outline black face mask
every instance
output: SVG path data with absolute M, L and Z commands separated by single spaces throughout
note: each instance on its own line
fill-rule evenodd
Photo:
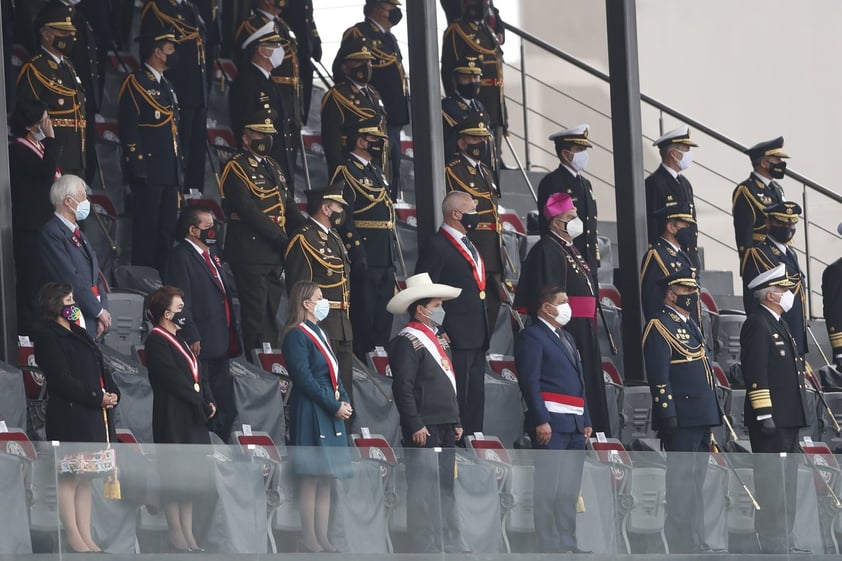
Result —
M 174 312 L 171 320 L 178 328 L 183 329 L 188 323 L 188 318 L 186 312 L 182 311 Z
M 489 9 L 485 1 L 486 0 L 481 0 L 470 5 L 464 6 L 463 11 L 465 18 L 470 20 L 477 21 L 483 20 L 489 16 Z
M 393 25 L 397 25 L 403 18 L 403 14 L 400 8 L 396 7 L 390 11 L 388 18 L 389 22 Z
M 52 45 L 53 47 L 65 56 L 69 56 L 71 52 L 76 41 L 76 37 L 73 35 L 68 36 L 55 36 Z
M 487 144 L 484 142 L 480 143 L 474 144 L 468 144 L 466 147 L 466 152 L 468 156 L 477 161 L 483 161 L 486 156 L 487 152 Z
M 218 234 L 216 224 L 206 229 L 200 229 L 199 240 L 205 245 L 210 247 L 216 245 L 217 239 Z
M 180 61 L 180 56 L 177 50 L 167 55 L 166 64 L 167 68 L 171 69 L 177 67 Z
M 794 237 L 795 233 L 795 228 L 791 228 L 786 226 L 771 226 L 767 229 L 769 235 L 778 242 L 782 244 L 786 244 Z
M 695 241 L 697 226 L 692 224 L 690 226 L 682 228 L 676 232 L 675 237 L 679 244 L 683 248 L 689 248 L 693 246 Z
M 479 223 L 480 218 L 478 213 L 474 212 L 475 213 L 462 213 L 460 220 L 460 222 L 466 231 L 470 232 L 476 229 Z
M 257 155 L 263 157 L 268 156 L 271 151 L 273 144 L 273 136 L 264 136 L 263 138 L 255 139 L 251 139 L 249 143 L 250 149 Z
M 676 294 L 677 298 L 676 305 L 685 310 L 691 313 L 693 313 L 698 310 L 699 300 L 699 293 L 693 293 L 691 294 L 684 294 L 680 295 Z
M 773 179 L 783 179 L 787 165 L 787 163 L 783 161 L 778 163 L 770 163 L 769 172 Z
M 464 84 L 456 84 L 456 90 L 461 97 L 465 99 L 472 100 L 476 98 L 479 92 L 480 88 L 480 84 L 475 82 Z
M 362 84 L 367 84 L 370 82 L 372 75 L 372 68 L 370 64 L 365 64 L 365 65 L 354 68 L 350 70 L 348 75 L 350 79 L 357 83 Z
M 340 211 L 336 211 L 332 212 L 329 219 L 332 227 L 338 229 L 344 224 L 346 218 L 344 209 Z
M 376 162 L 381 162 L 385 146 L 385 139 L 379 139 L 374 141 L 368 141 L 368 146 L 367 150 L 372 157 Z

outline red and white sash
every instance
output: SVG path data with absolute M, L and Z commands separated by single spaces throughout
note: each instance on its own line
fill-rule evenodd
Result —
M 152 331 L 153 333 L 157 333 L 163 337 L 184 356 L 188 363 L 194 383 L 194 391 L 199 392 L 199 387 L 198 383 L 199 379 L 199 371 L 198 360 L 191 350 L 183 345 L 169 332 L 159 326 L 155 326 Z
M 457 250 L 468 262 L 471 265 L 474 278 L 480 292 L 484 294 L 486 283 L 486 276 L 484 263 L 481 257 L 478 256 L 478 265 L 460 241 L 458 240 L 444 228 L 440 228 L 439 232 L 445 236 Z
M 337 400 L 339 400 L 338 379 L 338 372 L 339 368 L 338 361 L 334 353 L 328 344 L 314 330 L 308 325 L 302 322 L 298 327 L 303 331 L 314 344 L 324 357 L 328 365 L 331 382 Z
M 25 137 L 19 137 L 14 139 L 20 144 L 26 147 L 35 153 L 42 161 L 45 153 L 43 146 L 39 143 L 35 143 Z M 56 168 L 54 176 L 56 180 L 60 178 L 62 174 L 58 168 Z
M 585 400 L 581 397 L 549 392 L 541 392 L 541 395 L 544 400 L 545 405 L 548 411 L 554 413 L 567 414 L 584 415 L 584 410 Z
M 448 379 L 456 393 L 456 383 L 455 374 L 451 362 L 438 339 L 430 328 L 419 322 L 414 321 L 407 324 L 401 331 L 399 335 L 409 334 L 418 340 L 435 360 Z

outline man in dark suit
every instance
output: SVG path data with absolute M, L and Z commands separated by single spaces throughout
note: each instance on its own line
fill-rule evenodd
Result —
M 803 357 L 808 352 L 806 291 L 803 281 L 805 276 L 801 269 L 794 248 L 790 245 L 796 231 L 796 226 L 802 209 L 797 203 L 788 201 L 764 208 L 767 218 L 767 233 L 764 239 L 745 253 L 741 266 L 744 290 L 744 296 L 751 293 L 750 284 L 759 274 L 774 268 L 780 264 L 784 264 L 795 295 L 795 300 L 792 308 L 784 311 L 783 316 L 797 344 L 799 355 Z M 759 308 L 756 300 L 752 303 L 746 302 L 746 312 L 749 316 Z
M 463 433 L 459 417 L 455 375 L 448 340 L 438 333 L 446 315 L 441 302 L 459 297 L 462 289 L 432 282 L 427 272 L 406 278 L 406 288 L 391 298 L 387 305 L 390 314 L 410 313 L 410 321 L 390 343 L 389 362 L 394 377 L 392 389 L 399 414 L 405 448 L 428 448 L 427 453 L 416 452 L 407 456 L 407 517 L 416 545 L 414 552 L 440 552 L 449 549 L 455 540 L 441 539 L 456 525 L 452 524 L 454 500 L 453 489 L 455 462 L 454 446 Z M 437 472 L 431 460 L 435 455 L 438 461 Z M 432 448 L 441 448 L 441 453 L 431 455 Z
M 354 353 L 362 359 L 376 346 L 386 348 L 391 337 L 393 317 L 386 309 L 386 305 L 395 292 L 395 270 L 393 256 L 393 241 L 395 237 L 395 213 L 387 179 L 378 164 L 386 138 L 378 117 L 351 124 L 343 128 L 348 157 L 338 169 L 331 182 L 343 179 L 345 187 L 343 197 L 349 205 L 344 221 L 336 226 L 351 261 L 351 301 L 355 303 L 350 312 L 354 334 Z
M 177 287 L 183 291 L 184 309 L 187 320 L 181 331 L 182 336 L 200 361 L 202 373 L 209 381 L 218 411 L 213 421 L 213 430 L 226 443 L 237 412 L 232 378 L 230 373 L 229 358 L 239 356 L 241 349 L 237 334 L 230 289 L 225 280 L 222 264 L 215 252 L 218 236 L 217 229 L 210 209 L 189 205 L 184 207 L 179 218 L 178 231 L 183 240 L 172 250 L 165 266 L 162 277 L 164 284 Z
M 744 408 L 744 416 L 754 454 L 754 481 L 760 510 L 755 513 L 755 526 L 763 553 L 810 553 L 795 546 L 792 534 L 796 510 L 797 469 L 799 462 L 798 430 L 806 425 L 806 410 L 804 363 L 790 329 L 782 317 L 796 299 L 792 282 L 784 264 L 780 264 L 755 276 L 748 286 L 759 303 L 758 310 L 749 316 L 741 328 L 740 349 L 742 371 L 747 389 Z M 787 458 L 779 458 L 778 453 L 787 453 Z
M 661 165 L 645 179 L 647 224 L 649 243 L 655 243 L 662 232 L 664 227 L 663 221 L 653 217 L 656 211 L 663 208 L 670 202 L 685 203 L 689 204 L 693 218 L 697 218 L 692 185 L 682 174 L 692 163 L 693 155 L 691 148 L 699 146 L 691 140 L 689 127 L 684 126 L 666 133 L 653 143 L 660 151 Z M 694 233 L 691 244 L 682 248 L 690 258 L 697 270 L 701 270 L 697 247 L 697 233 Z
M 537 450 L 572 451 L 559 453 L 539 452 L 535 454 L 534 499 L 534 524 L 538 535 L 541 553 L 588 553 L 578 548 L 576 538 L 576 508 L 583 471 L 585 442 L 591 436 L 592 430 L 585 392 L 584 370 L 575 341 L 562 327 L 570 321 L 572 312 L 566 293 L 558 285 L 548 285 L 542 288 L 537 298 L 541 305 L 533 312 L 533 323 L 518 334 L 515 345 L 515 361 L 518 372 L 518 381 L 527 409 L 525 427 Z
M 86 152 L 92 139 L 86 138 L 87 123 L 85 93 L 81 85 L 81 81 L 69 59 L 76 39 L 77 30 L 72 22 L 73 7 L 49 5 L 38 14 L 35 21 L 35 28 L 39 38 L 41 49 L 21 68 L 17 81 L 17 101 L 39 99 L 47 104 L 50 118 L 55 129 L 55 138 L 62 148 L 58 166 L 63 173 L 86 177 Z
M 695 220 L 690 212 L 688 203 L 671 203 L 656 212 L 653 218 L 664 223 L 664 228 L 660 238 L 651 244 L 642 261 L 641 272 L 641 295 L 644 317 L 648 320 L 656 318 L 662 313 L 664 302 L 664 291 L 660 284 L 662 279 L 677 272 L 695 269 L 689 257 L 682 248 L 691 240 Z M 700 307 L 697 306 L 690 314 L 699 326 L 701 326 Z M 698 284 L 698 275 L 695 280 Z
M 838 371 L 842 372 L 842 257 L 827 266 L 822 275 L 823 310 L 833 355 L 832 359 Z M 842 222 L 838 227 L 838 231 L 842 236 Z
M 351 306 L 349 281 L 350 269 L 349 257 L 342 241 L 335 228 L 341 223 L 348 204 L 343 197 L 344 185 L 340 181 L 326 188 L 308 191 L 308 213 L 310 218 L 292 237 L 286 251 L 286 283 L 288 292 L 298 281 L 304 280 L 318 283 L 324 297 L 330 303 L 330 314 L 318 324 L 329 336 L 331 347 L 336 355 L 343 384 L 349 395 L 353 398 L 353 334 L 349 312 Z
M 91 210 L 84 181 L 80 177 L 72 175 L 63 175 L 50 188 L 50 199 L 56 213 L 39 231 L 36 243 L 36 250 L 45 281 L 71 283 L 75 300 L 82 312 L 85 322 L 85 328 L 92 337 L 100 337 L 110 328 L 112 319 L 108 310 L 107 285 L 99 267 L 97 258 L 93 248 L 78 227 L 78 221 L 86 220 Z
M 285 253 L 290 235 L 306 221 L 295 204 L 294 196 L 279 165 L 269 155 L 276 130 L 273 124 L 274 116 L 271 109 L 260 109 L 245 120 L 240 142 L 243 148 L 231 158 L 222 172 L 221 187 L 222 202 L 229 219 L 224 248 L 224 259 L 230 264 L 239 296 L 243 342 L 247 353 L 267 342 L 274 346 L 280 344 L 276 317 L 283 291 L 282 277 Z
M 386 129 L 389 141 L 389 150 L 388 159 L 390 166 L 386 171 L 390 181 L 392 198 L 396 200 L 400 192 L 401 136 L 401 129 L 410 122 L 409 103 L 409 89 L 399 44 L 391 29 L 402 20 L 403 14 L 400 8 L 401 2 L 397 0 L 366 0 L 363 10 L 366 19 L 343 32 L 343 42 L 349 38 L 366 37 L 370 44 L 373 57 L 371 83 L 381 95 L 386 113 Z
M 310 109 L 313 79 L 314 66 L 311 60 L 321 61 L 322 57 L 321 39 L 319 35 L 313 14 L 312 0 L 275 0 L 281 7 L 281 16 L 289 25 L 297 40 L 297 54 L 301 85 L 301 113 L 303 126 L 307 124 Z
M 141 13 L 140 35 L 148 35 L 147 26 L 157 29 L 170 24 L 174 29 L 179 46 L 177 61 L 167 66 L 166 77 L 172 84 L 177 95 L 180 115 L 179 131 L 181 144 L 185 149 L 186 168 L 184 190 L 194 189 L 203 191 L 205 170 L 207 105 L 208 91 L 205 45 L 206 41 L 206 30 L 198 9 L 191 0 L 148 0 Z
M 496 323 L 501 303 L 500 286 L 503 279 L 504 271 L 501 236 L 502 228 L 498 209 L 499 189 L 494 181 L 492 171 L 482 162 L 488 150 L 489 129 L 485 125 L 485 114 L 473 112 L 458 125 L 457 147 L 459 151 L 445 166 L 446 191 L 462 191 L 476 199 L 479 222 L 475 229 L 467 233 L 468 237 L 478 250 L 484 262 L 489 279 L 486 304 L 488 315 L 488 322 L 492 332 Z
M 683 268 L 659 279 L 658 284 L 662 294 L 662 312 L 648 322 L 643 338 L 646 370 L 653 402 L 653 416 L 663 447 L 667 452 L 666 496 L 667 504 L 665 529 L 671 552 L 682 553 L 710 552 L 705 537 L 703 484 L 706 476 L 711 438 L 711 427 L 721 425 L 720 410 L 715 391 L 713 370 L 706 354 L 705 340 L 691 313 L 698 308 L 699 291 L 694 268 Z
M 545 176 L 539 183 L 537 197 L 539 216 L 539 226 L 541 235 L 548 234 L 549 228 L 543 210 L 550 195 L 554 193 L 566 193 L 571 197 L 576 208 L 583 235 L 574 236 L 573 243 L 587 262 L 596 285 L 598 284 L 599 251 L 597 237 L 597 208 L 590 181 L 580 174 L 587 166 L 589 156 L 588 149 L 594 146 L 588 141 L 589 125 L 585 124 L 557 132 L 549 136 L 549 140 L 554 141 L 555 151 L 560 161 L 558 168 Z
M 158 26 L 153 19 L 145 27 L 146 34 L 140 37 L 140 53 L 145 66 L 127 75 L 119 91 L 119 106 L 118 123 L 123 156 L 123 179 L 130 185 L 132 197 L 132 264 L 162 269 L 173 244 L 183 172 L 183 154 L 179 139 L 179 115 L 176 95 L 170 82 L 163 74 L 177 56 L 175 31 L 171 26 Z
M 291 177 L 293 170 L 289 150 L 291 141 L 286 126 L 284 100 L 280 90 L 272 77 L 272 71 L 283 63 L 284 52 L 276 24 L 273 19 L 265 23 L 244 39 L 241 45 L 243 61 L 239 68 L 239 74 L 232 83 L 229 98 L 229 105 L 232 130 L 236 138 L 240 139 L 246 121 L 259 110 L 271 108 L 273 112 L 273 123 L 278 133 L 274 136 L 270 155 L 280 165 L 286 178 Z
M 484 385 L 485 353 L 489 346 L 492 328 L 488 321 L 487 304 L 488 290 L 495 290 L 487 284 L 488 278 L 484 259 L 467 235 L 479 222 L 476 201 L 468 194 L 462 191 L 453 191 L 447 194 L 442 204 L 443 222 L 438 232 L 433 235 L 421 249 L 415 273 L 427 272 L 433 282 L 444 284 L 463 289 L 460 296 L 444 304 L 446 315 L 442 327 L 450 339 L 462 424 L 467 435 L 482 431 L 484 414 Z
M 741 261 L 746 251 L 762 240 L 766 233 L 766 220 L 765 207 L 784 202 L 784 193 L 782 187 L 774 180 L 783 178 L 786 167 L 784 159 L 789 157 L 783 150 L 784 140 L 782 136 L 772 140 L 761 142 L 744 151 L 749 156 L 753 169 L 749 178 L 737 185 L 732 196 L 732 211 L 736 243 Z

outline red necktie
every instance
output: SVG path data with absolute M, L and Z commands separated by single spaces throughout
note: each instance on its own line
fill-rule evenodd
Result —
M 207 265 L 215 281 L 225 297 L 226 326 L 230 327 L 231 323 L 230 318 L 230 308 L 225 289 L 217 269 L 213 264 L 208 250 L 204 250 L 202 254 Z
M 74 231 L 74 235 L 80 242 L 81 244 L 81 233 L 77 226 Z

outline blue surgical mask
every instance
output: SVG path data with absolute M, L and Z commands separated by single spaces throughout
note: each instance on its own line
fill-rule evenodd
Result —
M 75 216 L 77 221 L 83 221 L 89 216 L 91 208 L 90 201 L 86 199 L 80 202 L 77 201 L 77 206 L 75 210 Z M 75 198 L 71 197 L 75 202 Z
M 329 315 L 330 309 L 330 305 L 328 300 L 323 298 L 315 302 L 314 312 L 313 312 L 318 322 L 322 321 Z

